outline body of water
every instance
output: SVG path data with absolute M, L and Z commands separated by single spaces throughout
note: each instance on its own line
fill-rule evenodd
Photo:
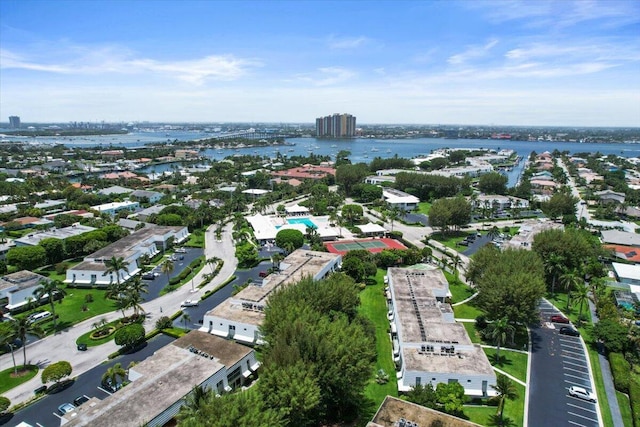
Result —
M 387 158 L 395 156 L 403 158 L 414 158 L 428 155 L 435 149 L 448 148 L 493 149 L 513 149 L 526 160 L 532 151 L 540 152 L 557 150 L 573 153 L 592 153 L 599 152 L 605 155 L 612 154 L 627 157 L 640 157 L 640 144 L 628 143 L 592 143 L 537 141 L 518 141 L 475 139 L 452 139 L 430 138 L 406 139 L 366 139 L 328 140 L 312 138 L 287 138 L 287 145 L 263 147 L 251 147 L 236 149 L 207 149 L 201 152 L 206 157 L 217 160 L 236 155 L 256 155 L 273 158 L 278 154 L 285 156 L 305 156 L 311 154 L 330 156 L 334 158 L 338 151 L 347 149 L 351 154 L 348 158 L 354 163 L 363 162 L 367 163 L 376 157 Z M 40 137 L 36 138 L 14 137 L 3 138 L 3 141 L 25 141 L 42 144 L 63 144 L 69 147 L 92 147 L 97 146 L 119 148 L 125 147 L 130 149 L 140 147 L 146 144 L 179 141 L 193 141 L 213 136 L 203 132 L 175 131 L 169 130 L 165 132 L 136 132 L 124 135 L 85 136 L 79 137 Z M 161 164 L 140 171 L 144 173 L 160 173 L 172 169 L 172 164 Z M 524 165 L 522 161 L 519 166 L 508 172 L 509 185 L 515 184 Z

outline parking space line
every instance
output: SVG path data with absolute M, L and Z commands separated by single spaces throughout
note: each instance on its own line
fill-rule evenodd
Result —
M 573 374 L 564 373 L 564 376 L 566 376 L 579 379 L 582 380 L 584 380 L 588 382 L 588 378 L 585 378 L 582 376 L 573 375 Z
M 597 423 L 597 419 L 595 420 L 592 418 L 578 414 L 574 413 L 569 411 L 568 414 L 579 417 L 580 418 L 595 422 Z
M 582 407 L 581 406 L 570 403 L 568 403 L 568 406 L 571 406 L 579 409 L 582 410 L 596 414 L 596 411 L 594 410 Z
M 568 371 L 572 371 L 579 372 L 582 374 L 584 373 L 584 369 L 585 368 L 581 367 L 582 369 L 573 368 L 569 366 L 563 366 L 562 369 L 564 369 Z
M 561 357 L 574 360 L 578 360 L 584 362 L 585 362 L 584 358 L 580 358 L 569 356 L 570 355 L 561 354 Z
M 570 420 L 568 420 L 569 423 L 577 426 L 584 427 L 588 427 L 588 426 L 581 424 L 578 423 Z
M 108 395 L 112 395 L 113 394 L 99 386 L 97 388 L 102 391 L 108 394 Z
M 588 382 L 584 383 L 580 383 L 576 381 L 568 380 L 565 379 L 564 382 L 570 385 L 576 385 L 582 387 L 589 387 L 590 385 L 590 383 Z
M 582 360 L 584 360 L 583 353 L 581 352 L 575 351 L 571 351 L 567 349 L 561 349 L 561 352 L 564 356 L 565 354 L 567 355 L 576 358 L 582 358 Z
M 585 365 L 585 363 L 579 363 L 573 362 L 569 360 L 564 360 L 562 361 L 563 365 L 571 365 L 580 367 L 584 369 Z
M 563 347 L 567 347 L 573 349 L 578 349 L 582 350 L 582 348 L 580 344 L 578 343 L 565 343 L 561 342 L 560 345 Z

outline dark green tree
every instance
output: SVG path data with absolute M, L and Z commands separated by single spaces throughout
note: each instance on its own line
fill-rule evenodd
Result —
M 51 382 L 59 383 L 61 379 L 70 376 L 72 372 L 72 368 L 70 363 L 66 361 L 58 361 L 60 362 L 53 363 L 47 366 L 43 371 L 41 377 L 42 383 L 45 384 Z
M 481 175 L 478 182 L 478 188 L 482 193 L 491 195 L 492 194 L 504 195 L 507 194 L 507 187 L 508 177 L 497 172 L 493 172 Z
M 292 245 L 289 246 L 294 250 L 302 247 L 304 243 L 304 234 L 298 230 L 290 229 L 279 230 L 276 235 L 275 242 L 276 246 L 284 249 L 288 242 Z M 287 252 L 292 252 L 291 250 Z
M 141 324 L 135 323 L 133 324 L 127 325 L 121 328 L 115 333 L 114 338 L 116 345 L 132 348 L 144 341 L 145 333 L 144 327 Z

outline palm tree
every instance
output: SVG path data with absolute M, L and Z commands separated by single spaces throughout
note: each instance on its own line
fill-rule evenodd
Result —
M 17 367 L 15 359 L 14 348 L 14 341 L 16 338 L 12 330 L 3 330 L 0 336 L 0 347 L 8 346 L 11 352 L 14 369 L 14 375 L 17 375 Z
M 141 294 L 145 294 L 149 293 L 148 287 L 149 287 L 148 283 L 144 282 L 138 277 L 136 276 L 129 284 L 127 287 L 128 290 L 137 294 L 141 296 Z
M 512 400 L 516 399 L 518 397 L 518 393 L 516 388 L 512 381 L 506 376 L 502 374 L 498 373 L 496 377 L 496 384 L 491 386 L 496 392 L 499 400 L 498 413 L 499 417 L 500 425 L 502 425 L 503 418 L 503 414 L 505 399 Z
M 563 285 L 567 293 L 567 299 L 566 310 L 569 311 L 570 301 L 570 291 L 580 285 L 582 281 L 579 275 L 575 269 L 570 271 L 566 272 L 560 277 L 560 281 Z
M 107 268 L 103 274 L 103 276 L 110 275 L 115 272 L 116 274 L 116 282 L 117 288 L 112 287 L 108 293 L 110 298 L 115 296 L 122 291 L 120 278 L 121 276 L 121 270 L 128 274 L 129 273 L 128 266 L 123 257 L 118 257 L 112 256 L 112 258 L 104 262 L 104 263 Z M 116 295 L 112 295 L 115 293 Z
M 190 315 L 186 312 L 184 312 L 181 317 L 182 323 L 183 321 L 185 332 L 187 329 L 187 323 L 192 320 L 191 319 Z
M 499 237 L 500 233 L 499 228 L 496 226 L 494 226 L 488 231 L 487 236 L 492 240 L 498 237 Z
M 141 310 L 144 314 L 144 310 L 141 305 L 143 301 L 142 295 L 134 290 L 135 289 L 128 288 L 125 293 L 123 297 L 122 306 L 123 304 L 123 310 L 127 308 L 133 308 L 135 317 L 137 317 Z
M 38 284 L 40 286 L 32 293 L 37 301 L 40 301 L 43 297 L 48 296 L 48 298 L 53 318 L 54 332 L 57 331 L 57 321 L 55 311 L 54 296 L 57 294 L 66 295 L 65 291 L 62 287 L 63 283 L 59 280 L 55 280 L 41 279 Z
M 181 407 L 177 418 L 181 421 L 185 421 L 197 415 L 202 407 L 206 404 L 207 399 L 211 393 L 211 389 L 204 387 L 201 385 L 196 385 L 188 395 L 183 406 Z
M 391 209 L 386 212 L 388 220 L 389 220 L 391 227 L 391 232 L 395 231 L 394 230 L 394 221 L 395 221 L 399 219 L 401 215 L 401 209 L 397 206 L 393 206 Z
M 11 334 L 22 342 L 23 352 L 23 366 L 26 367 L 26 340 L 28 334 L 37 335 L 39 336 L 44 335 L 44 331 L 38 326 L 30 321 L 26 316 L 22 318 L 17 318 L 11 322 L 10 327 Z
M 167 276 L 168 282 L 170 279 L 170 275 L 174 270 L 174 266 L 173 262 L 169 259 L 167 259 L 162 265 L 161 269 L 162 273 L 166 274 Z
M 503 318 L 496 320 L 490 324 L 488 330 L 489 336 L 493 342 L 496 346 L 496 355 L 495 359 L 497 363 L 500 360 L 499 355 L 500 347 L 506 343 L 508 337 L 511 336 L 512 337 L 516 329 L 511 325 L 506 317 Z
M 105 372 L 102 377 L 102 384 L 110 380 L 112 387 L 113 385 L 114 390 L 118 390 L 118 378 L 122 381 L 126 378 L 127 374 L 125 370 L 120 363 L 116 363 Z
M 552 277 L 551 297 L 553 298 L 555 294 L 555 287 L 557 276 L 564 271 L 564 258 L 560 255 L 556 253 L 551 253 L 548 257 L 545 265 L 545 269 Z
M 584 303 L 589 300 L 589 288 L 583 284 L 580 284 L 571 294 L 572 298 L 575 303 L 579 303 L 579 315 L 578 320 L 581 324 L 581 319 L 583 307 Z

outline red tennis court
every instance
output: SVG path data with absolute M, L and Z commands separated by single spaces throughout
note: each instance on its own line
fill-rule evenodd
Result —
M 324 243 L 329 252 L 343 255 L 351 250 L 364 249 L 372 253 L 377 253 L 387 249 L 408 249 L 402 243 L 396 240 L 388 238 L 381 238 L 377 239 L 365 239 L 331 242 L 326 242 Z

